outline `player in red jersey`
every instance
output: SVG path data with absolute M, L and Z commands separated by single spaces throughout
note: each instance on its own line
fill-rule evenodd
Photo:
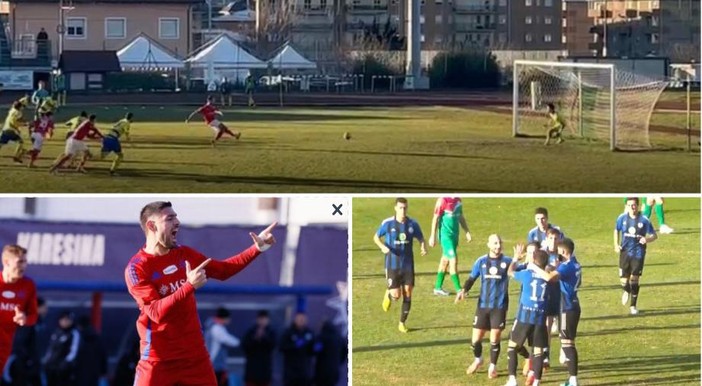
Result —
M 11 353 L 14 334 L 17 326 L 33 326 L 36 322 L 38 317 L 36 287 L 32 279 L 24 276 L 27 265 L 26 249 L 18 245 L 5 245 L 2 250 L 2 277 L 0 281 L 0 369 L 4 368 L 5 364 Z
M 53 113 L 50 111 L 45 113 L 41 113 L 40 119 L 36 120 L 30 127 L 30 137 L 32 141 L 32 149 L 28 153 L 30 157 L 30 161 L 28 167 L 32 168 L 42 149 L 43 143 L 45 138 L 52 138 L 54 129 Z
M 221 261 L 208 258 L 190 247 L 177 245 L 176 237 L 180 223 L 170 202 L 153 202 L 143 208 L 140 215 L 140 223 L 146 238 L 145 245 L 132 257 L 125 270 L 125 278 L 129 292 L 139 305 L 140 313 L 137 322 L 137 328 L 140 338 L 141 357 L 136 369 L 134 386 L 157 385 L 162 386 L 217 385 L 214 370 L 204 340 L 196 306 L 195 291 L 206 283 L 209 277 L 224 281 L 242 270 L 259 255 L 276 242 L 271 232 L 276 222 L 257 235 L 250 232 L 254 244 L 241 253 Z
M 241 132 L 233 132 L 223 123 L 216 117 L 224 114 L 213 105 L 214 97 L 210 95 L 207 98 L 207 103 L 191 113 L 188 117 L 185 122 L 189 123 L 190 119 L 196 114 L 201 113 L 208 126 L 215 130 L 215 135 L 211 142 L 212 146 L 214 146 L 216 141 L 220 139 L 225 133 L 237 139 L 241 136 Z
M 65 150 L 49 170 L 50 173 L 55 173 L 67 161 L 73 157 L 82 154 L 82 158 L 77 170 L 82 173 L 86 173 L 84 166 L 87 160 L 91 156 L 87 145 L 85 142 L 86 137 L 92 139 L 103 138 L 103 135 L 99 132 L 95 126 L 96 115 L 92 114 L 87 121 L 83 121 L 73 133 L 66 141 Z

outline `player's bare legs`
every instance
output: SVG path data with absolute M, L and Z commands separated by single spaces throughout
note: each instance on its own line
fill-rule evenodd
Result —
M 67 161 L 72 158 L 72 154 L 61 154 L 57 159 L 53 165 L 49 168 L 49 173 L 53 173 L 57 172 L 60 167 Z
M 220 122 L 219 129 L 220 131 L 229 135 L 235 138 L 235 139 L 239 139 L 241 135 L 241 133 L 239 132 L 232 132 L 225 124 L 221 123 Z

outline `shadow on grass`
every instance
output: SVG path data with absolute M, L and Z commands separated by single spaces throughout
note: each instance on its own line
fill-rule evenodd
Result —
M 659 282 L 647 283 L 644 278 L 641 283 L 641 287 L 645 292 L 645 288 L 656 287 L 662 287 L 684 285 L 700 285 L 700 280 L 694 280 L 671 282 Z M 618 283 L 610 285 L 600 285 L 584 286 L 579 289 L 579 292 L 586 291 L 599 290 L 604 289 L 621 290 L 621 285 Z
M 610 268 L 615 270 L 619 269 L 617 265 L 609 265 L 598 264 L 594 265 L 587 265 L 586 267 L 589 271 L 589 269 Z M 658 262 L 656 263 L 647 263 L 646 262 L 645 267 L 656 266 L 663 266 L 674 265 L 677 263 L 673 262 Z
M 653 385 L 679 385 L 684 383 L 696 381 L 698 385 L 700 378 L 699 372 L 700 364 L 700 354 L 685 354 L 683 355 L 665 355 L 630 358 L 616 357 L 590 362 L 582 363 L 579 367 L 579 375 L 584 379 L 588 380 L 587 385 L 608 386 L 640 384 Z M 629 376 L 637 378 L 635 384 L 630 380 L 611 380 L 607 378 L 620 377 Z M 680 374 L 684 372 L 691 374 Z
M 518 159 L 512 159 L 501 156 L 490 157 L 480 156 L 475 156 L 460 154 L 448 154 L 426 153 L 399 152 L 385 151 L 372 151 L 350 150 L 331 149 L 329 150 L 313 149 L 291 148 L 278 149 L 272 145 L 268 150 L 282 150 L 296 152 L 330 153 L 339 154 L 337 153 L 352 154 L 370 155 L 391 156 L 400 156 L 423 157 L 433 158 L 456 159 L 463 159 L 486 160 L 510 162 L 519 161 Z M 491 190 L 493 192 L 497 191 Z
M 640 309 L 639 314 L 635 316 L 624 313 L 627 309 L 622 305 L 622 314 L 618 315 L 606 315 L 590 317 L 583 317 L 580 319 L 581 323 L 584 321 L 610 320 L 621 319 L 629 319 L 633 320 L 636 319 L 658 317 L 658 316 L 665 317 L 675 315 L 695 314 L 699 315 L 700 311 L 700 306 L 683 306 L 676 309 L 673 306 L 665 309 Z M 648 329 L 648 327 L 636 327 L 639 329 L 644 330 Z M 653 326 L 652 329 L 656 329 Z M 623 331 L 628 329 L 622 329 Z
M 341 121 L 376 120 L 383 121 L 412 119 L 409 116 L 405 117 L 397 115 L 381 114 L 366 115 L 324 114 L 325 109 L 319 109 L 320 114 L 306 113 L 285 113 L 278 109 L 267 111 L 262 109 L 255 112 L 236 109 L 222 109 L 224 115 L 221 120 L 226 124 L 236 125 L 237 123 L 254 122 L 293 122 L 316 121 Z M 87 112 L 96 115 L 99 127 L 105 127 L 122 118 L 128 111 L 134 113 L 134 123 L 136 127 L 140 123 L 181 123 L 185 124 L 185 120 L 194 109 L 169 107 L 163 109 L 151 107 L 144 109 L 138 106 L 132 106 L 126 109 L 122 107 L 111 107 L 107 109 L 103 107 L 91 107 Z M 63 124 L 72 117 L 80 113 L 81 109 L 61 111 L 56 122 Z M 191 124 L 202 123 L 199 113 L 191 119 Z M 64 125 L 58 125 L 59 129 Z

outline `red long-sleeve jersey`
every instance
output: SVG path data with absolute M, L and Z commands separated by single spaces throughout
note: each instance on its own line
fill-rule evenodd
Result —
M 96 137 L 103 138 L 102 134 L 98 130 L 93 123 L 88 120 L 83 121 L 73 133 L 71 137 L 75 140 L 84 140 L 85 137 L 94 138 Z
M 19 307 L 20 310 L 26 314 L 26 325 L 30 326 L 35 324 L 38 318 L 37 307 L 37 296 L 36 287 L 34 281 L 28 277 L 24 277 L 13 283 L 6 283 L 0 274 L 0 368 L 4 368 L 5 362 L 9 357 L 11 352 L 14 335 L 17 325 L 13 320 L 15 313 L 15 307 Z
M 167 255 L 156 256 L 148 254 L 142 249 L 131 259 L 125 270 L 125 278 L 129 292 L 139 305 L 140 313 L 137 322 L 137 328 L 140 338 L 141 358 L 155 361 L 159 361 L 208 356 L 196 307 L 195 288 L 187 281 L 185 261 L 194 269 L 208 258 L 188 246 L 180 246 L 170 250 Z M 226 280 L 242 270 L 262 252 L 253 245 L 241 253 L 224 260 L 212 260 L 205 268 L 207 277 L 222 280 Z

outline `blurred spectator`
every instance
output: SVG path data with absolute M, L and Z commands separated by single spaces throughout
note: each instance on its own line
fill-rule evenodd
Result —
M 247 331 L 243 339 L 243 347 L 246 358 L 244 381 L 246 386 L 270 386 L 272 379 L 273 349 L 274 351 L 276 343 L 276 334 L 272 327 L 269 325 L 270 321 L 268 311 L 262 310 L 257 313 L 256 324 Z
M 59 316 L 58 322 L 59 326 L 52 335 L 50 341 L 48 349 L 43 359 L 43 362 L 46 373 L 48 386 L 71 386 L 75 385 L 75 361 L 77 356 L 80 343 L 80 335 L 74 327 L 74 315 L 69 311 L 63 311 Z
M 231 319 L 229 311 L 223 307 L 219 307 L 216 311 L 215 316 L 206 322 L 205 341 L 208 352 L 214 368 L 218 386 L 229 386 L 228 372 L 226 363 L 227 353 L 227 347 L 238 347 L 240 343 L 239 339 L 228 332 L 225 326 L 229 324 Z
M 311 329 L 307 328 L 307 318 L 304 313 L 299 312 L 295 315 L 293 323 L 283 334 L 281 339 L 280 348 L 284 357 L 284 366 L 283 377 L 285 386 L 306 386 L 312 384 L 312 360 L 314 353 L 314 335 Z
M 210 93 L 216 92 L 218 88 L 218 85 L 215 79 L 212 79 L 207 85 L 207 91 Z
M 250 71 L 245 79 L 245 93 L 247 94 L 248 100 L 248 106 L 251 107 L 255 107 L 254 95 L 255 87 L 255 81 L 252 73 Z
M 45 28 L 41 27 L 40 30 L 37 35 L 37 38 L 36 38 L 38 42 L 46 42 L 48 39 L 48 35 L 46 31 L 45 32 Z
M 112 386 L 132 386 L 134 382 L 136 367 L 140 358 L 140 340 L 135 325 L 133 325 L 125 334 L 123 338 L 118 361 L 113 379 Z
M 75 385 L 88 386 L 98 386 L 102 378 L 106 377 L 107 371 L 107 355 L 99 335 L 91 325 L 90 316 L 84 315 L 79 317 L 76 326 L 80 336 L 80 342 L 76 359 Z
M 221 95 L 221 105 L 223 106 L 227 105 L 228 106 L 232 106 L 232 98 L 231 94 L 232 90 L 232 85 L 225 76 L 223 77 L 219 86 L 219 90 Z
M 41 354 L 46 348 L 49 338 L 46 332 L 47 328 L 45 318 L 48 311 L 48 306 L 43 298 L 37 297 L 37 307 L 38 316 L 37 323 L 33 326 L 22 326 L 17 328 L 14 338 L 12 354 L 8 360 L 3 370 L 2 383 L 3 386 L 42 386 Z
M 347 359 L 347 348 L 344 340 L 334 325 L 331 321 L 325 321 L 322 326 L 320 333 L 316 340 L 315 347 L 316 360 L 315 365 L 315 386 L 333 386 L 337 384 L 340 378 L 340 364 Z

